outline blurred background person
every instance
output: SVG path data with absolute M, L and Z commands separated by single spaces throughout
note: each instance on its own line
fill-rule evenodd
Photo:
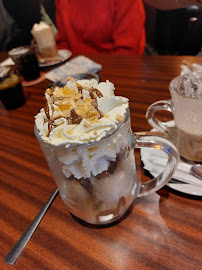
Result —
M 1 21 L 0 28 L 0 47 L 1 51 L 7 51 L 11 49 L 22 45 L 26 45 L 31 43 L 32 37 L 30 31 L 34 23 L 38 23 L 41 19 L 40 6 L 40 0 L 17 0 L 19 1 L 13 0 L 0 0 L 0 6 L 1 16 L 0 23 Z
M 162 54 L 171 55 L 199 55 L 201 50 L 202 42 L 202 6 L 199 0 L 145 0 L 146 20 L 147 46 L 145 46 L 150 48 L 149 54 L 154 54 L 156 53 L 162 55 Z
M 42 20 L 53 26 L 55 36 L 58 28 L 57 43 L 59 49 L 68 49 L 77 53 L 98 53 L 135 54 L 143 54 L 196 55 L 200 52 L 202 41 L 202 5 L 200 5 L 200 0 L 145 0 L 143 5 L 142 0 L 90 0 L 86 1 L 78 0 L 0 0 L 0 51 L 7 51 L 18 46 L 30 44 L 33 37 L 30 32 L 34 23 L 38 23 Z
M 144 0 L 146 3 L 158 9 L 163 10 L 167 10 L 174 9 L 183 8 L 187 7 L 191 5 L 198 5 L 202 4 L 202 0 Z
M 86 1 L 80 0 L 55 0 L 56 12 L 56 22 L 58 31 L 57 38 L 57 44 L 59 49 L 68 49 L 76 53 L 104 53 L 127 54 L 134 54 L 143 55 L 145 48 L 145 14 L 142 0 L 90 0 Z

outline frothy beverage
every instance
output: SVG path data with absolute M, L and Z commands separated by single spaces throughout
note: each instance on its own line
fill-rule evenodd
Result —
M 53 175 L 62 198 L 70 212 L 77 217 L 89 223 L 96 224 L 103 224 L 112 222 L 123 216 L 132 203 L 134 198 L 140 195 L 141 190 L 141 184 L 137 179 L 134 152 L 134 137 L 131 130 L 130 117 L 127 98 L 114 95 L 114 85 L 109 81 L 98 83 L 95 79 L 89 80 L 76 80 L 69 78 L 65 87 L 53 87 L 46 90 L 46 105 L 35 118 L 35 132 Z M 171 176 L 176 163 L 176 159 L 168 169 L 168 175 Z M 157 184 L 154 184 L 152 188 L 149 184 L 149 190 L 156 188 Z M 151 147 L 151 143 L 148 140 L 147 147 Z M 159 187 L 163 182 L 157 181 Z M 144 144 L 141 140 L 141 148 Z M 177 152 L 173 149 L 172 154 Z M 159 144 L 156 141 L 155 146 Z
M 174 140 L 182 158 L 186 159 L 187 161 L 191 161 L 202 162 L 202 126 L 201 122 L 202 116 L 202 76 L 197 73 L 195 74 L 187 74 L 182 77 L 175 79 L 171 82 L 170 86 L 172 101 L 173 110 L 176 128 L 176 131 Z
M 190 132 L 189 133 L 186 131 L 181 130 L 177 127 L 176 126 L 175 135 L 175 144 L 179 151 L 182 157 L 188 161 L 191 161 L 202 162 L 202 136 L 200 135 L 195 135 Z
M 165 124 L 161 124 L 161 122 L 156 120 L 154 116 L 154 113 L 159 110 L 165 110 L 165 108 L 173 113 L 175 124 L 176 129 L 172 136 L 172 140 L 176 145 L 179 151 L 182 158 L 189 162 L 195 161 L 198 162 L 202 162 L 202 73 L 193 72 L 195 73 L 186 74 L 178 77 L 172 80 L 169 87 L 170 92 L 171 96 L 171 101 L 159 101 L 151 105 L 148 109 L 147 114 L 147 118 L 150 124 L 155 128 L 165 133 L 165 132 L 169 133 L 169 128 Z
M 34 24 L 34 25 L 31 31 L 32 34 L 37 43 L 40 55 L 40 57 L 45 59 L 47 60 L 55 58 L 57 55 L 57 49 L 54 35 L 52 27 L 45 23 L 46 22 L 41 22 L 38 24 Z

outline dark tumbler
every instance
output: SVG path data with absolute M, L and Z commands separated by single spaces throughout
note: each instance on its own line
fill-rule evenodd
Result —
M 15 109 L 22 106 L 25 102 L 25 99 L 21 82 L 21 77 L 16 71 L 14 68 L 9 66 L 4 66 L 6 67 L 0 67 L 0 99 L 6 109 Z
M 15 48 L 10 51 L 9 52 L 9 56 L 11 57 L 19 71 L 23 77 L 25 81 L 29 81 L 37 79 L 40 75 L 40 71 L 37 58 L 36 56 L 35 49 L 29 46 L 20 46 L 22 47 Z

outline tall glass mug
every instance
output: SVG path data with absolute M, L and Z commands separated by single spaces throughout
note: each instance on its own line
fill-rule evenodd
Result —
M 123 216 L 133 202 L 134 198 L 147 195 L 162 188 L 171 178 L 175 170 L 179 160 L 179 155 L 177 150 L 173 144 L 163 138 L 151 136 L 146 136 L 138 137 L 131 131 L 130 114 L 128 110 L 124 121 L 116 131 L 97 142 L 90 142 L 84 145 L 74 144 L 64 144 L 56 146 L 51 145 L 43 141 L 39 135 L 35 125 L 35 134 L 38 140 L 54 178 L 62 199 L 71 213 L 86 222 L 93 224 L 105 224 L 113 222 Z M 157 177 L 143 184 L 138 181 L 136 171 L 134 152 L 134 148 L 142 148 L 145 147 L 154 148 L 165 152 L 168 156 L 168 162 L 163 172 Z M 107 167 L 103 172 L 103 166 Z M 88 167 L 88 173 L 84 171 Z
M 169 134 L 172 140 L 178 149 L 180 155 L 185 161 L 190 162 L 195 162 L 199 163 L 202 162 L 202 72 L 192 73 L 179 76 L 172 80 L 169 86 L 171 96 L 171 100 L 166 100 L 158 101 L 154 103 L 148 108 L 146 116 L 148 121 L 150 125 L 165 134 Z M 164 123 L 155 117 L 155 113 L 161 110 L 165 110 L 173 113 L 175 125 L 174 133 L 170 131 L 172 130 Z
M 50 60 L 56 57 L 57 55 L 57 50 L 56 43 L 52 26 L 46 25 L 45 23 L 41 25 L 45 27 L 40 28 L 34 27 L 33 28 L 31 32 L 38 46 L 39 54 L 40 58 L 42 58 L 46 60 Z M 37 24 L 36 25 L 37 27 Z

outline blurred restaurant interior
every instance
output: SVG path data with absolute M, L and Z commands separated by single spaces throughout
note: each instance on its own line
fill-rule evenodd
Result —
M 145 14 L 145 28 L 146 34 L 145 55 L 151 55 L 155 54 L 160 55 L 200 55 L 202 40 L 202 33 L 201 29 L 202 25 L 202 5 L 190 5 L 184 8 L 168 10 L 161 10 L 144 2 Z M 38 23 L 42 20 L 53 26 L 56 35 L 57 27 L 55 9 L 56 9 L 54 0 L 31 0 L 27 1 L 23 0 L 18 1 L 10 0 L 2 0 L 1 7 L 0 5 L 2 15 L 0 19 L 1 20 L 0 37 L 0 51 L 8 51 L 13 48 L 16 47 L 30 44 L 32 37 L 30 32 L 34 23 Z

